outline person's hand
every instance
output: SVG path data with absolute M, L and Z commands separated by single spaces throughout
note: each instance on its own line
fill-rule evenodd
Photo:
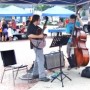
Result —
M 80 18 L 78 14 L 77 15 L 77 19 L 79 19 Z
M 75 25 L 75 29 L 79 29 L 81 27 L 79 27 Z
M 44 34 L 44 38 L 48 37 L 47 36 L 47 34 Z
M 44 36 L 45 35 L 41 34 L 40 33 L 39 38 L 44 38 Z
M 45 25 L 44 28 L 44 30 L 48 27 Z

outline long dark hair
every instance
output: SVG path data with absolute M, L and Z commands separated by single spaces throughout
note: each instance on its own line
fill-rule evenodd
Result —
M 34 23 L 34 22 L 39 20 L 40 18 L 40 16 L 36 14 L 34 15 L 33 16 L 31 22 L 31 24 Z

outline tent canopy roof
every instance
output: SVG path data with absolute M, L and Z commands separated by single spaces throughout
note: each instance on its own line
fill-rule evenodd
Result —
M 54 6 L 54 7 L 48 9 L 42 12 L 42 15 L 45 16 L 56 16 L 65 17 L 69 17 L 71 14 L 75 14 L 76 13 L 63 7 L 58 6 Z
M 30 3 L 39 4 L 39 3 L 48 4 L 72 4 L 70 5 L 74 4 L 78 4 L 76 5 L 86 3 L 90 2 L 90 0 L 0 0 L 0 3 L 24 3 L 22 4 L 28 3 L 26 4 Z
M 33 14 L 29 12 L 28 12 L 21 8 L 11 5 L 12 6 L 9 6 L 5 8 L 1 9 L 3 8 L 0 8 L 0 16 L 31 16 Z

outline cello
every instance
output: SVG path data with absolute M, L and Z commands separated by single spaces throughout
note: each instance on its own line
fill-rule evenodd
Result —
M 86 46 L 87 36 L 85 32 L 80 28 L 76 28 L 74 24 L 74 28 L 72 37 L 72 41 L 73 45 L 75 48 L 74 47 L 74 52 L 76 63 L 77 68 L 78 67 L 82 66 L 86 66 L 89 62 L 89 52 Z

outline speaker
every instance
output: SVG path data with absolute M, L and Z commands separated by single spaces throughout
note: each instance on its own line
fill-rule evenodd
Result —
M 46 54 L 44 55 L 45 59 L 45 68 L 49 70 L 52 69 L 60 67 L 60 52 L 54 52 L 52 53 Z M 63 52 L 61 52 L 61 67 L 64 67 L 65 66 L 65 62 Z
M 3 65 L 5 66 L 12 65 L 16 64 L 16 60 L 14 50 L 9 50 L 5 51 L 1 51 L 1 57 L 3 61 Z

